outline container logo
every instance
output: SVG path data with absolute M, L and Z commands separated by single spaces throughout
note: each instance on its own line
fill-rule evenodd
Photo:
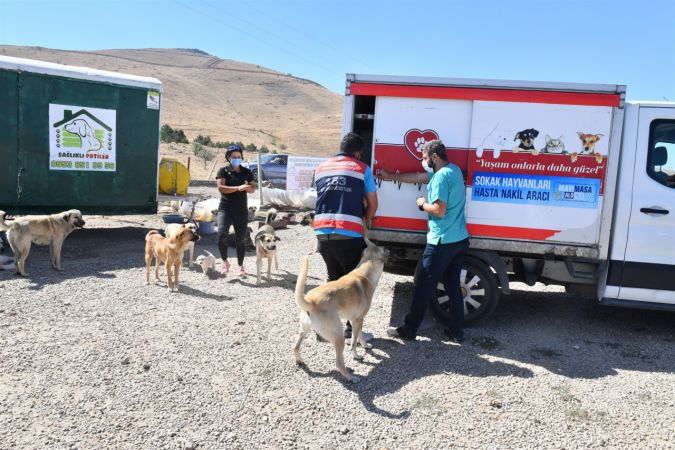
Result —
M 112 110 L 69 105 L 49 104 L 49 113 L 50 158 L 49 165 L 50 170 L 116 171 L 116 111 Z
M 436 131 L 428 129 L 423 131 L 418 129 L 409 129 L 404 136 L 404 144 L 409 153 L 418 160 L 422 161 L 422 152 L 424 144 L 430 141 L 439 139 L 438 133 Z

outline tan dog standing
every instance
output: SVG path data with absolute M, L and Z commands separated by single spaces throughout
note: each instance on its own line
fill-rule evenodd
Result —
M 267 259 L 267 281 L 271 281 L 272 261 L 274 260 L 276 271 L 279 267 L 278 258 L 278 251 L 277 242 L 281 240 L 276 234 L 275 230 L 270 224 L 275 220 L 277 212 L 273 207 L 267 213 L 265 224 L 260 226 L 255 236 L 254 242 L 256 250 L 256 284 L 260 284 L 263 260 Z
M 300 349 L 303 339 L 312 328 L 326 340 L 333 343 L 336 353 L 337 368 L 348 381 L 357 382 L 358 378 L 352 375 L 345 366 L 343 353 L 345 344 L 342 321 L 346 319 L 352 323 L 354 340 L 352 338 L 351 349 L 353 359 L 363 359 L 356 351 L 357 341 L 365 348 L 370 348 L 361 332 L 364 319 L 371 306 L 373 294 L 383 271 L 385 255 L 384 250 L 378 247 L 366 238 L 365 241 L 367 246 L 357 268 L 337 280 L 329 282 L 312 290 L 305 295 L 304 291 L 308 269 L 308 255 L 304 258 L 296 286 L 295 295 L 296 303 L 301 310 L 300 317 L 301 330 L 293 349 L 297 365 L 303 364 Z
M 188 228 L 182 227 L 180 231 L 172 237 L 164 237 L 155 230 L 151 230 L 146 236 L 145 256 L 146 270 L 146 284 L 150 285 L 150 268 L 153 257 L 155 258 L 155 283 L 159 283 L 159 265 L 164 262 L 167 274 L 168 286 L 170 291 L 178 291 L 179 283 L 179 274 L 182 261 L 182 256 L 181 249 L 189 242 L 195 242 L 199 240 L 200 236 Z M 172 280 L 172 268 L 174 277 Z
M 165 237 L 172 237 L 176 235 L 183 227 L 190 229 L 193 233 L 197 233 L 199 228 L 197 224 L 192 222 L 190 222 L 184 225 L 178 224 L 169 224 L 165 229 Z M 192 241 L 187 242 L 181 250 L 180 248 L 181 260 L 184 259 L 185 253 L 187 251 L 189 251 L 189 267 L 192 268 L 194 259 L 194 249 L 195 243 Z
M 50 260 L 53 268 L 61 271 L 61 251 L 64 240 L 69 234 L 77 228 L 82 228 L 85 224 L 80 211 L 74 209 L 55 214 L 38 216 L 26 216 L 18 218 L 9 224 L 4 222 L 4 211 L 0 211 L 0 231 L 7 231 L 7 238 L 14 253 L 18 273 L 26 277 L 25 265 L 32 243 L 40 245 L 50 245 Z

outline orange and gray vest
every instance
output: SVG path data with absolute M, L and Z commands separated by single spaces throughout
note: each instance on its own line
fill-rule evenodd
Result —
M 317 195 L 316 210 L 314 220 L 314 229 L 332 228 L 336 232 L 343 230 L 364 234 L 364 228 L 363 220 L 365 187 L 364 180 L 366 171 L 368 166 L 354 157 L 341 153 L 319 165 L 316 170 L 315 177 Z

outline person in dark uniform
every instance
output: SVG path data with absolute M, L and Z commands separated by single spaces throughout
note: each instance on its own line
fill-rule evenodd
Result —
M 243 265 L 245 253 L 248 217 L 247 194 L 255 192 L 256 186 L 252 172 L 247 168 L 241 165 L 243 160 L 243 151 L 239 145 L 230 145 L 226 153 L 227 165 L 219 169 L 216 177 L 218 189 L 221 195 L 217 218 L 218 234 L 218 247 L 222 259 L 221 274 L 226 274 L 229 270 L 227 237 L 229 233 L 230 226 L 234 224 L 237 260 L 239 267 L 239 275 L 246 277 L 247 273 Z
M 317 167 L 315 174 L 317 197 L 313 227 L 318 241 L 318 249 L 327 267 L 328 281 L 337 280 L 357 267 L 366 246 L 363 236 L 368 225 L 375 215 L 378 205 L 375 179 L 370 167 L 359 159 L 363 151 L 363 139 L 355 133 L 348 133 L 341 141 L 340 152 Z M 352 325 L 347 321 L 344 333 L 346 339 L 352 339 Z M 368 333 L 362 332 L 366 341 L 373 337 Z

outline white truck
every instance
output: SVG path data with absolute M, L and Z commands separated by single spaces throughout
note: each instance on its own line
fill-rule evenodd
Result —
M 353 131 L 365 137 L 369 151 L 364 157 L 376 174 L 381 168 L 391 172 L 421 171 L 421 145 L 432 139 L 442 139 L 448 150 L 448 159 L 464 171 L 466 187 L 466 217 L 471 244 L 461 279 L 467 324 L 489 316 L 501 296 L 509 293 L 510 281 L 564 285 L 568 289 L 596 295 L 600 304 L 670 310 L 675 310 L 675 102 L 625 102 L 626 86 L 587 84 L 384 76 L 347 74 L 343 132 Z M 384 180 L 378 188 L 379 208 L 369 235 L 375 241 L 389 249 L 392 260 L 389 270 L 414 270 L 426 240 L 427 217 L 415 207 L 415 198 L 426 193 L 426 185 L 412 185 Z M 434 313 L 443 320 L 447 318 L 447 298 L 440 284 L 432 302 Z

